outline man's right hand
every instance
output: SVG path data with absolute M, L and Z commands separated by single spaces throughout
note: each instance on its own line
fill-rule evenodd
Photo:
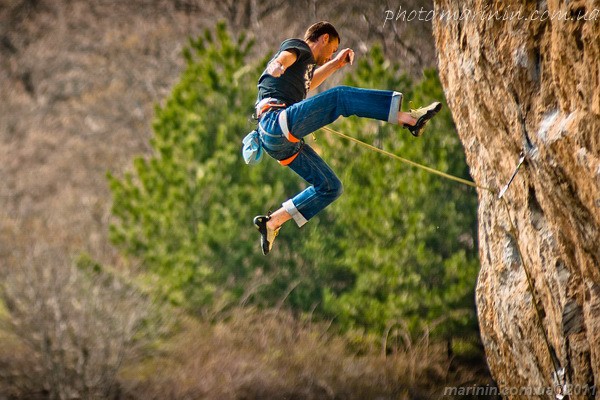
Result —
M 295 53 L 288 51 L 282 51 L 278 56 L 269 63 L 267 67 L 266 72 L 274 77 L 278 78 L 284 73 L 286 69 L 294 63 L 298 59 Z
M 266 68 L 267 73 L 276 78 L 280 77 L 285 71 L 285 67 L 277 60 L 273 60 L 268 64 L 267 69 Z

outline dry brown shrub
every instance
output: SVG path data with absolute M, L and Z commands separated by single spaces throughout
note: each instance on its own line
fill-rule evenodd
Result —
M 3 272 L 0 292 L 2 301 L 6 307 L 5 313 L 0 320 L 2 329 L 0 339 L 5 346 L 0 353 L 0 375 L 6 383 L 0 387 L 6 394 L 19 398 L 81 399 L 108 398 L 116 393 L 116 375 L 124 360 L 138 352 L 151 336 L 145 336 L 140 329 L 151 314 L 152 307 L 148 299 L 128 284 L 104 273 L 78 269 L 68 256 L 51 248 L 39 246 L 16 267 Z
M 121 377 L 128 397 L 138 399 L 380 399 L 403 399 L 434 398 L 443 388 L 443 382 L 447 381 L 450 362 L 446 357 L 444 346 L 430 343 L 425 337 L 386 354 L 379 349 L 360 355 L 349 351 L 349 339 L 332 332 L 328 324 L 304 321 L 283 310 L 260 310 L 253 308 L 239 308 L 232 311 L 228 319 L 214 324 L 189 319 L 174 340 L 175 346 L 161 359 L 148 360 L 145 365 L 130 368 Z

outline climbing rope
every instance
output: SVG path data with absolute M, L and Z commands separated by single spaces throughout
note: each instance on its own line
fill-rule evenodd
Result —
M 371 150 L 387 156 L 412 166 L 426 171 L 432 174 L 440 176 L 446 179 L 454 181 L 468 186 L 485 190 L 494 193 L 496 192 L 492 189 L 477 184 L 472 181 L 461 178 L 412 161 L 399 156 L 395 154 L 379 148 L 337 131 L 327 127 L 323 127 L 322 130 L 336 135 Z
M 562 399 L 566 396 L 567 382 L 564 378 L 565 370 L 562 368 L 544 327 L 542 312 L 539 307 L 531 275 L 524 258 L 519 243 L 519 237 L 518 232 L 512 220 L 508 203 L 504 195 L 510 185 L 514 179 L 525 159 L 525 152 L 521 157 L 517 166 L 509 182 L 499 192 L 491 188 L 476 184 L 475 182 L 458 177 L 415 162 L 404 158 L 392 153 L 344 134 L 328 127 L 323 127 L 322 130 L 353 142 L 363 147 L 399 161 L 406 164 L 423 170 L 446 179 L 457 182 L 461 184 L 487 191 L 497 196 L 502 202 L 506 211 L 510 225 L 510 233 L 514 236 L 517 252 L 523 266 L 528 284 L 528 288 L 531 294 L 539 326 L 548 351 L 554 372 L 553 380 L 557 381 L 559 385 L 555 387 L 557 399 Z

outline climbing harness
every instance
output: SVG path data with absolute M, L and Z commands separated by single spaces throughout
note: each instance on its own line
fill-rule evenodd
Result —
M 543 317 L 536 296 L 532 278 L 519 244 L 519 235 L 511 217 L 510 210 L 507 200 L 504 196 L 524 163 L 527 157 L 533 150 L 533 146 L 526 135 L 527 141 L 526 146 L 526 150 L 520 153 L 520 157 L 514 172 L 506 185 L 502 188 L 498 194 L 498 199 L 502 201 L 507 214 L 510 225 L 510 233 L 514 236 L 517 252 L 523 266 L 528 284 L 528 288 L 532 297 L 539 327 L 549 354 L 553 367 L 552 380 L 554 384 L 555 395 L 557 400 L 561 400 L 567 398 L 568 394 L 568 383 L 566 379 L 565 368 L 561 366 L 560 362 L 545 330 L 543 324 Z M 427 172 L 458 183 L 490 192 L 495 195 L 497 192 L 491 188 L 476 184 L 475 182 L 458 177 L 415 162 L 404 158 L 359 140 L 327 127 L 323 127 L 322 130 L 353 142 L 361 146 Z M 523 129 L 526 129 L 522 120 Z M 522 113 L 518 113 L 522 118 Z
M 278 114 L 278 122 L 283 133 L 283 134 L 289 142 L 293 143 L 297 143 L 301 141 L 302 140 L 296 137 L 295 137 L 289 129 L 289 126 L 287 118 L 287 114 L 286 110 L 284 110 Z
M 265 113 L 274 109 L 285 108 L 287 104 L 277 99 L 268 97 L 260 101 L 256 104 L 255 109 L 254 119 L 259 120 Z
M 263 153 L 263 147 L 260 138 L 260 134 L 269 136 L 273 136 L 261 127 L 260 122 L 261 117 L 267 112 L 278 109 L 285 109 L 278 115 L 278 121 L 283 133 L 287 140 L 293 143 L 301 142 L 298 151 L 291 156 L 282 160 L 278 160 L 278 163 L 283 166 L 288 166 L 300 153 L 304 144 L 303 140 L 295 138 L 289 131 L 287 121 L 287 116 L 285 112 L 286 104 L 278 99 L 272 98 L 265 98 L 257 103 L 255 107 L 255 113 L 252 117 L 257 122 L 257 128 L 245 136 L 243 140 L 242 154 L 247 165 L 256 165 L 261 161 Z

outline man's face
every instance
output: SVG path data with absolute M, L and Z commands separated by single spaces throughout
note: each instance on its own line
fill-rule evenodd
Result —
M 335 38 L 329 41 L 329 35 L 324 35 L 319 39 L 323 39 L 323 44 L 318 52 L 317 56 L 315 58 L 316 63 L 320 66 L 331 60 L 332 56 L 338 49 L 339 43 L 339 39 Z

